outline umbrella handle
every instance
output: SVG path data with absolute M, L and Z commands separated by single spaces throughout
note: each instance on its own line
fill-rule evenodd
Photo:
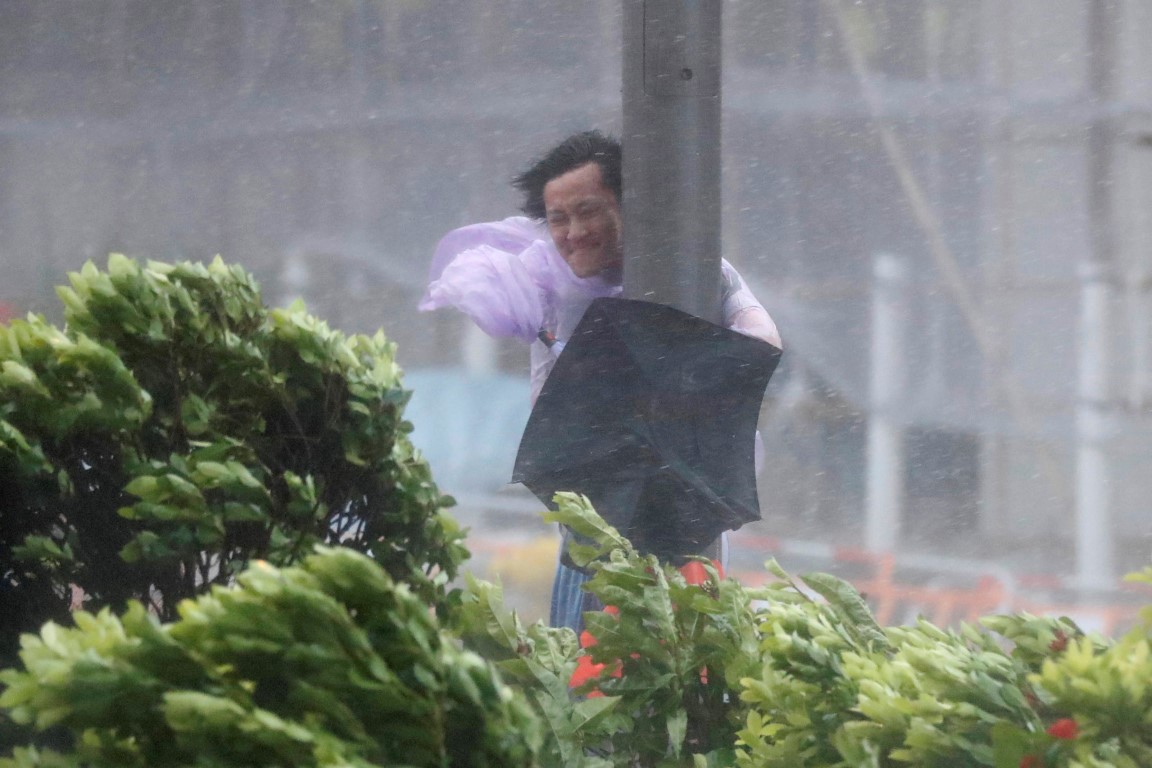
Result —
M 540 328 L 537 333 L 537 337 L 546 347 L 551 348 L 557 343 L 557 338 L 552 332 L 544 328 Z
M 554 334 L 546 329 L 542 328 L 537 332 L 537 337 L 552 353 L 553 357 L 558 357 L 565 347 L 565 342 L 559 341 Z

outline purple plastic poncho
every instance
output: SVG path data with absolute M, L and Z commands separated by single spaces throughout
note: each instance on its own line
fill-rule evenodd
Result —
M 431 266 L 429 286 L 418 308 L 423 311 L 452 306 L 468 315 L 479 327 L 491 336 L 516 338 L 531 345 L 531 387 L 534 402 L 562 346 L 549 350 L 537 337 L 543 329 L 562 341 L 569 338 L 590 302 L 599 297 L 621 295 L 622 288 L 599 277 L 581 278 L 574 274 L 557 251 L 544 224 L 525 217 L 512 217 L 502 220 L 471 225 L 451 231 L 437 245 Z M 724 324 L 730 328 L 780 346 L 780 339 L 774 323 L 729 262 L 722 259 Z
M 516 338 L 532 345 L 532 381 L 533 401 L 549 371 L 559 347 L 551 352 L 537 339 L 541 329 L 562 340 L 567 339 L 587 307 L 595 298 L 620 295 L 622 288 L 599 277 L 581 278 L 575 275 L 557 251 L 544 225 L 526 217 L 512 217 L 501 221 L 471 225 L 450 232 L 439 243 L 434 254 L 427 291 L 418 306 L 422 312 L 451 306 L 465 313 L 483 330 L 491 336 Z

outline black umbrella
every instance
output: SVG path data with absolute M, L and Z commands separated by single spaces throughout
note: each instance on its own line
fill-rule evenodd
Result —
M 782 352 L 778 348 L 660 304 L 624 299 L 598 299 L 591 304 L 558 359 L 535 404 L 521 441 L 513 476 L 548 505 L 557 491 L 573 491 L 587 495 L 601 516 L 628 537 L 638 549 L 671 561 L 703 551 L 723 532 L 760 518 L 754 467 L 754 438 L 762 396 Z

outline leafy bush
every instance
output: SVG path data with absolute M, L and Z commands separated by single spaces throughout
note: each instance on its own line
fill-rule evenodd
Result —
M 460 633 L 466 644 L 495 661 L 507 681 L 525 695 L 547 726 L 542 765 L 590 768 L 666 764 L 733 765 L 735 758 L 735 738 L 746 708 L 739 700 L 742 679 L 758 668 L 755 610 L 751 594 L 735 581 L 720 579 L 713 570 L 704 587 L 688 584 L 679 570 L 640 553 L 592 510 L 586 499 L 570 494 L 557 495 L 558 510 L 547 517 L 570 526 L 592 543 L 588 546 L 574 546 L 571 552 L 576 562 L 596 569 L 588 588 L 619 612 L 587 614 L 588 629 L 598 643 L 582 652 L 572 631 L 536 625 L 527 628 L 504 610 L 497 586 L 472 582 L 462 605 Z M 568 684 L 581 653 L 589 653 L 593 662 L 604 666 L 602 675 L 576 692 L 589 695 L 574 703 Z
M 524 625 L 503 610 L 497 586 L 473 583 L 462 607 L 460 631 L 466 643 L 495 661 L 511 685 L 522 692 L 548 726 L 541 756 L 545 766 L 776 766 L 791 768 L 878 768 L 886 766 L 1032 768 L 1067 766 L 1152 766 L 1152 645 L 1143 629 L 1114 642 L 1082 634 L 1071 621 L 1023 615 L 988 617 L 983 626 L 943 630 L 923 621 L 911 626 L 879 628 L 861 598 L 848 584 L 824 573 L 794 579 L 770 562 L 776 583 L 752 590 L 711 574 L 704 586 L 687 585 L 676 569 L 639 555 L 581 499 L 561 493 L 554 518 L 574 527 L 594 544 L 572 554 L 596 572 L 588 588 L 618 612 L 587 616 L 596 644 L 581 652 L 571 631 Z M 582 691 L 594 695 L 572 704 L 564 687 L 583 652 L 605 666 L 601 678 Z
M 25 746 L 3 765 L 529 765 L 594 768 L 672 765 L 820 768 L 952 767 L 1037 768 L 1152 765 L 1152 650 L 1146 628 L 1114 641 L 1084 635 L 1068 620 L 1006 615 L 946 631 L 926 623 L 881 629 L 851 586 L 823 573 L 793 579 L 770 562 L 776 583 L 750 590 L 709 570 L 703 585 L 689 585 L 678 570 L 639 553 L 579 497 L 562 493 L 551 517 L 583 535 L 571 556 L 595 572 L 587 587 L 615 610 L 587 616 L 595 644 L 583 649 L 571 630 L 524 625 L 503 607 L 499 586 L 472 581 L 462 596 L 446 588 L 466 553 L 425 465 L 406 440 L 400 374 L 383 336 L 345 338 L 296 308 L 265 311 L 250 276 L 224 265 L 140 265 L 114 256 L 106 273 L 87 265 L 60 294 L 67 308 L 64 330 L 35 317 L 0 327 L 0 635 L 11 658 L 17 632 L 56 619 L 24 640 L 24 670 L 6 670 L 1 704 L 16 721 L 64 732 L 58 752 Z M 130 604 L 122 620 L 109 610 L 76 613 L 76 629 L 65 629 L 73 584 L 93 608 Z M 573 692 L 568 683 L 579 665 L 599 665 L 600 676 Z M 350 550 L 325 550 L 281 571 L 325 541 L 368 552 L 381 568 Z M 270 562 L 245 572 L 238 587 L 190 598 L 232 580 L 254 558 Z
M 106 609 L 97 614 L 77 612 L 73 629 L 51 623 L 23 640 L 24 671 L 8 670 L 0 678 L 8 686 L 0 700 L 16 721 L 41 727 L 62 726 L 74 735 L 74 747 L 65 753 L 19 748 L 9 766 L 24 768 L 53 765 L 128 766 L 316 766 L 509 767 L 533 765 L 539 730 L 535 718 L 479 656 L 464 650 L 441 631 L 424 601 L 364 556 L 344 548 L 321 549 L 298 566 L 281 570 L 259 563 L 240 576 L 236 588 L 219 588 L 179 607 L 180 620 L 163 626 L 139 603 L 132 603 L 121 621 Z
M 991 766 L 998 768 L 1152 766 L 1152 648 L 1144 629 L 1113 642 L 1083 634 L 1068 620 L 1020 616 L 989 617 L 982 628 L 944 630 L 926 623 L 880 629 L 850 585 L 822 573 L 794 579 L 770 562 L 778 582 L 752 590 L 712 573 L 703 585 L 687 585 L 678 570 L 639 554 L 578 497 L 562 493 L 554 519 L 573 526 L 593 543 L 572 553 L 596 573 L 588 586 L 618 611 L 588 616 L 597 644 L 583 650 L 571 630 L 524 625 L 503 607 L 498 586 L 471 580 L 447 635 L 421 601 L 349 551 L 326 552 L 282 573 L 267 567 L 250 570 L 237 590 L 220 590 L 181 607 L 181 621 L 163 628 L 137 604 L 120 623 L 108 613 L 78 616 L 76 631 L 51 626 L 25 641 L 25 670 L 2 673 L 10 687 L 0 701 L 20 722 L 66 726 L 77 738 L 73 753 L 21 750 L 10 766 L 245 763 L 387 765 L 400 742 L 418 745 L 402 758 L 413 764 L 527 764 L 584 768 L 652 766 L 773 766 L 840 768 Z M 573 693 L 568 684 L 578 663 L 602 664 L 601 675 Z M 510 693 L 480 656 L 494 663 Z M 459 650 L 456 636 L 476 655 Z
M 254 558 L 285 565 L 312 551 L 316 543 L 336 543 L 369 553 L 395 579 L 408 582 L 429 605 L 447 605 L 445 585 L 467 553 L 427 467 L 408 441 L 401 411 L 407 399 L 392 346 L 382 336 L 345 336 L 305 313 L 303 306 L 266 311 L 254 280 L 240 268 L 224 265 L 138 263 L 113 254 L 104 272 L 88 264 L 57 292 L 65 305 L 66 326 L 58 329 L 39 316 L 0 326 L 0 617 L 0 666 L 13 663 L 18 633 L 67 618 L 75 584 L 90 610 L 140 599 L 163 620 L 172 620 L 179 601 L 229 581 Z

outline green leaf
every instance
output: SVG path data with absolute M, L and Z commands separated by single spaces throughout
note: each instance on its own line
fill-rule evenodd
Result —
M 557 509 L 543 514 L 543 518 L 549 522 L 557 522 L 567 526 L 573 533 L 586 539 L 596 546 L 599 556 L 603 556 L 614 550 L 630 552 L 634 551 L 629 541 L 596 513 L 587 497 L 568 492 L 557 493 L 554 499 Z M 580 554 L 584 555 L 585 551 L 581 549 Z
M 19 560 L 31 560 L 40 559 L 55 562 L 73 561 L 73 555 L 70 547 L 66 543 L 63 548 L 52 539 L 46 536 L 31 535 L 26 537 L 22 544 L 13 548 L 13 553 Z
M 869 650 L 880 651 L 891 651 L 891 646 L 885 634 L 876 621 L 861 594 L 846 581 L 826 573 L 808 573 L 801 577 L 813 590 L 825 598 L 857 641 Z
M 991 731 L 993 754 L 993 760 L 995 768 L 1019 768 L 1022 760 L 1025 756 L 1037 748 L 1035 738 L 1016 726 L 1007 722 L 1001 722 L 993 725 Z
M 155 476 L 143 475 L 135 478 L 124 487 L 125 492 L 136 496 L 144 500 L 156 501 L 162 498 L 158 480 Z
M 27 366 L 14 360 L 5 360 L 0 366 L 0 387 L 26 390 L 44 397 L 50 397 L 50 392 L 40 381 L 35 372 Z
M 687 725 L 688 719 L 687 712 L 683 707 L 679 707 L 672 714 L 667 717 L 667 731 L 670 745 L 675 756 L 679 758 L 682 752 L 687 733 Z
M 773 575 L 782 581 L 791 583 L 791 577 L 774 557 L 765 562 L 765 568 Z
M 601 723 L 619 707 L 620 697 L 612 697 L 602 696 L 593 698 L 587 698 L 577 703 L 574 708 L 573 726 L 576 731 L 585 730 L 591 730 Z

